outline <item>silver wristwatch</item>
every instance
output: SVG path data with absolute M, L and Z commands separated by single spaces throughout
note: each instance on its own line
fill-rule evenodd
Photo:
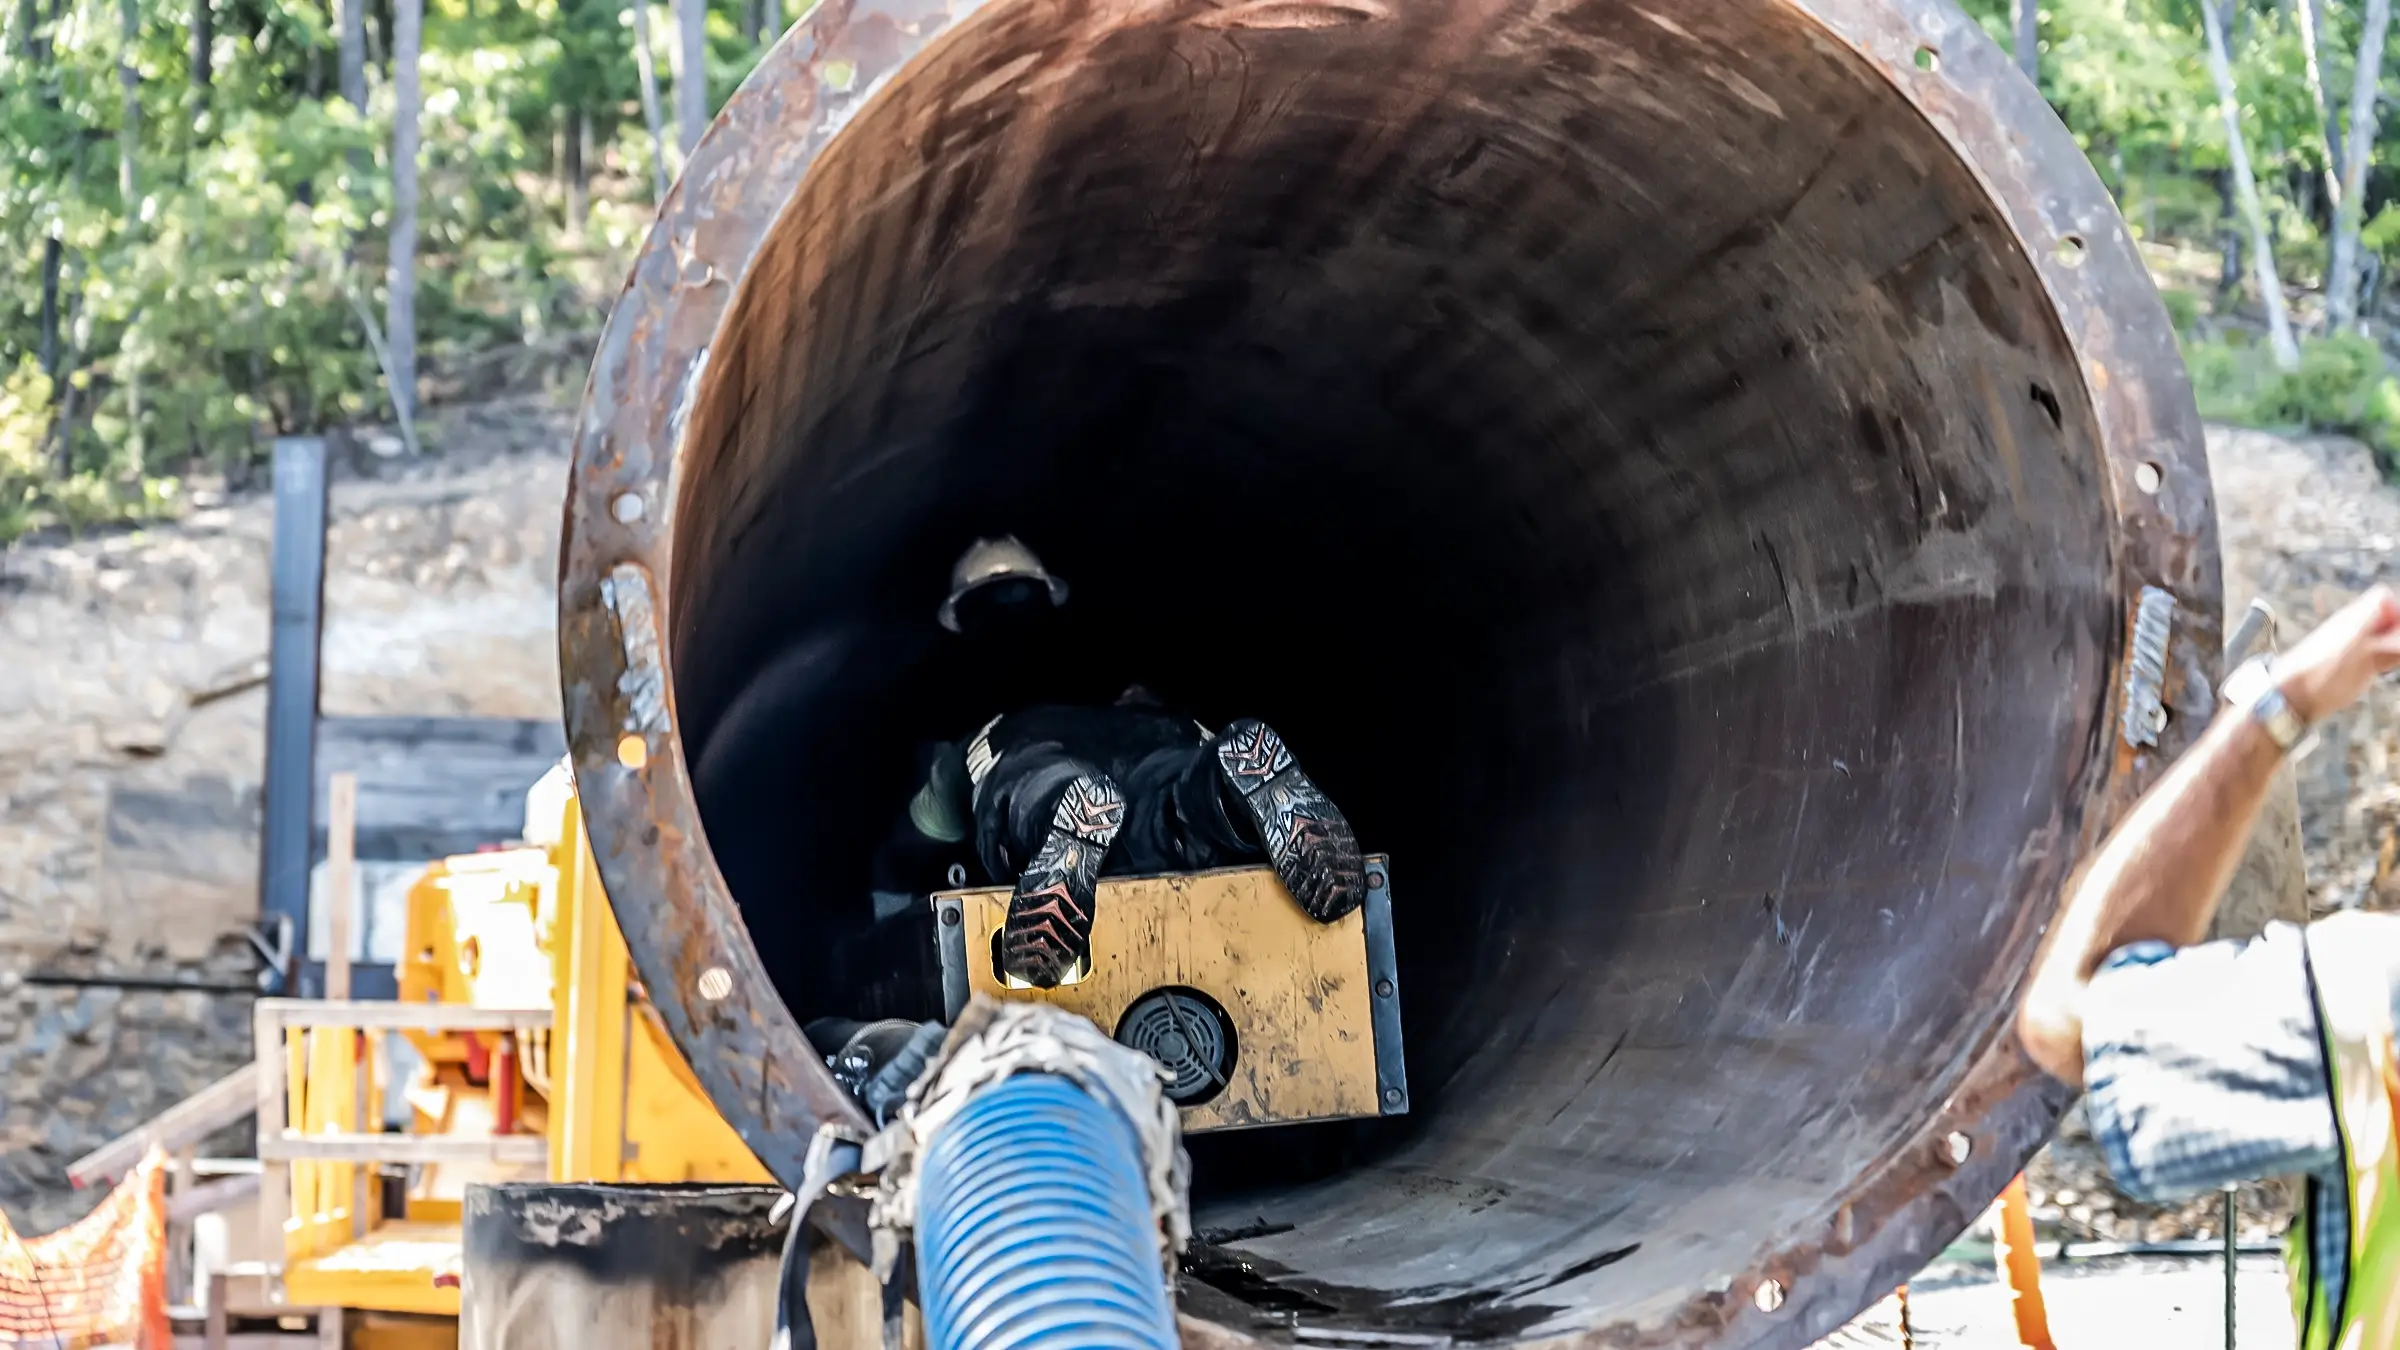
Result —
M 2308 722 L 2290 704 L 2272 677 L 2272 657 L 2260 655 L 2245 662 L 2226 679 L 2223 690 L 2226 701 L 2236 707 L 2244 708 L 2281 752 L 2288 754 L 2296 748 L 2308 730 Z

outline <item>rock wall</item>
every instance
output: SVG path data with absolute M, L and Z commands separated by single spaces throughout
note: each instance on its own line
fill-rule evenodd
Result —
M 2365 446 L 2338 437 L 2291 439 L 2254 431 L 2220 430 L 2211 434 L 2211 460 L 2225 549 L 2229 609 L 2261 595 L 2278 611 L 2283 643 L 2289 645 L 2361 590 L 2375 582 L 2400 582 L 2400 490 L 2382 481 Z M 2400 790 L 2391 771 L 2400 758 L 2400 682 L 2378 681 L 2357 707 L 2327 721 L 2296 758 L 2301 820 L 2307 852 L 2311 906 L 2318 915 L 2345 907 L 2399 908 Z
M 256 968 L 246 936 L 256 916 L 271 507 L 261 495 L 196 504 L 173 526 L 91 540 L 20 545 L 0 560 L 0 939 L 0 1211 L 24 1231 L 44 1232 L 84 1211 L 95 1198 L 65 1189 L 64 1165 L 237 1065 L 248 1054 L 250 999 L 244 994 L 118 990 L 42 983 L 62 973 L 130 975 L 246 985 Z M 566 412 L 541 403 L 457 411 L 429 430 L 440 457 L 337 465 L 329 546 L 321 706 L 326 715 L 416 714 L 556 718 L 554 572 L 570 423 Z

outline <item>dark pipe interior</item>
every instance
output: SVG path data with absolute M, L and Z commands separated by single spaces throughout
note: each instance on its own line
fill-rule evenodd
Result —
M 2096 770 L 2114 613 L 2109 536 L 2088 394 L 2027 258 L 1958 157 L 1875 70 L 1791 10 L 1730 0 L 1518 10 L 1276 2 L 1202 24 L 1158 10 L 1071 52 L 1048 46 L 1037 7 L 998 0 L 895 79 L 832 143 L 756 259 L 714 348 L 683 450 L 672 577 L 675 694 L 713 851 L 794 1013 L 932 1012 L 933 988 L 898 979 L 919 949 L 869 955 L 866 860 L 911 787 L 914 749 L 1028 699 L 1104 698 L 1136 679 L 1212 719 L 1256 714 L 1278 725 L 1394 869 L 1414 1116 L 1358 1134 L 1241 1137 L 1201 1157 L 1202 1226 L 1243 1230 L 1256 1273 L 1205 1280 L 1186 1299 L 1222 1321 L 1290 1305 L 1493 1337 L 1660 1316 L 1770 1247 L 1820 1229 L 1850 1184 L 1938 1107 L 1995 1028 L 2024 961 L 2027 866 Z M 1060 629 L 1029 650 L 975 650 L 934 626 L 948 565 L 968 540 L 1015 531 L 1075 587 Z

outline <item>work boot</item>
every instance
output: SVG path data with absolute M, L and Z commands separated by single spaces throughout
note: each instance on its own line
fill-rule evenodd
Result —
M 1117 785 L 1105 775 L 1090 772 L 1070 781 L 1056 806 L 1045 840 L 1017 881 L 1003 928 L 1001 965 L 1005 974 L 1039 988 L 1054 988 L 1088 959 L 1098 880 L 1107 851 L 1124 823 L 1126 801 Z
M 1366 898 L 1362 854 L 1351 825 L 1335 805 L 1301 769 L 1278 733 L 1255 719 L 1243 719 L 1221 731 L 1214 746 L 1220 775 L 1246 808 L 1273 868 L 1305 912 L 1320 922 L 1333 922 L 1357 908 Z

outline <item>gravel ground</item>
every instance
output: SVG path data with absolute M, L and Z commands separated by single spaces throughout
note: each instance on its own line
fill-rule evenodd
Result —
M 2215 1258 L 2124 1258 L 2045 1265 L 2042 1284 L 2048 1323 L 2058 1350 L 2140 1347 L 2144 1350 L 2217 1350 L 2224 1345 L 2225 1286 L 2222 1265 Z M 1939 1262 L 1910 1284 L 1910 1312 L 1916 1350 L 2019 1350 L 2008 1291 L 1988 1265 Z M 2280 1259 L 2254 1254 L 2239 1261 L 2235 1300 L 2238 1335 L 2235 1350 L 2291 1350 L 2295 1337 Z
M 2358 591 L 2378 581 L 2400 581 L 2400 490 L 2381 482 L 2363 445 L 2339 438 L 2287 438 L 2258 432 L 2216 429 L 2210 435 L 2211 466 L 2217 494 L 2229 606 L 2236 609 L 2261 594 L 2279 611 L 2285 642 L 2295 639 Z M 2400 879 L 2394 876 L 2395 833 L 2400 827 L 2400 790 L 2392 782 L 2391 767 L 2400 756 L 2400 683 L 2384 681 L 2352 712 L 2328 722 L 2297 764 L 2312 911 L 2320 914 L 2347 907 L 2400 908 Z

